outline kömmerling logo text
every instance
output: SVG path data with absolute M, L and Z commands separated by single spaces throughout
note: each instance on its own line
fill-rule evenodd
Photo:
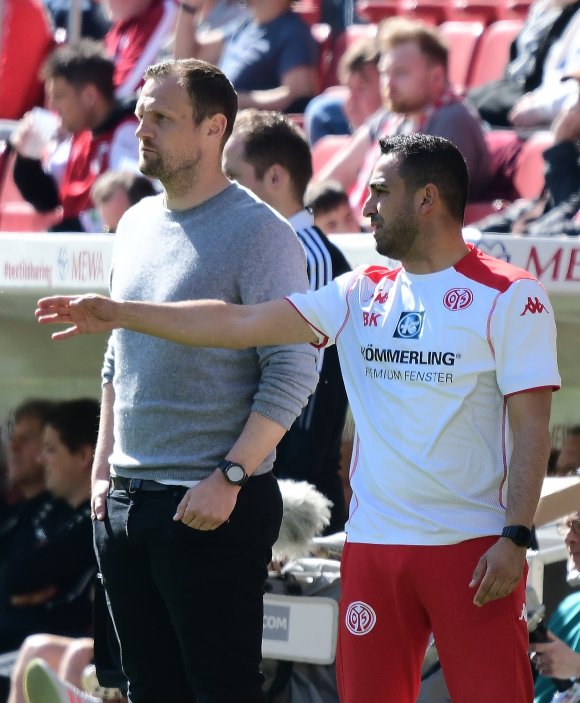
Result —
M 452 352 L 427 351 L 392 349 L 379 348 L 369 344 L 367 347 L 361 347 L 361 354 L 366 361 L 370 361 L 399 364 L 438 366 L 436 365 L 454 366 L 456 360 L 459 356 Z

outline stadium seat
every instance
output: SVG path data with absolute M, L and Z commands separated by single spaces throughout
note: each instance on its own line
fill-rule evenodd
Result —
M 512 201 L 519 197 L 519 193 L 515 187 L 514 180 L 522 145 L 522 141 L 515 131 L 507 130 L 493 130 L 486 133 L 485 138 L 491 156 L 493 177 L 488 187 L 486 198 L 480 201 L 472 201 L 467 204 L 465 215 L 465 224 L 468 225 L 504 208 Z
M 308 24 L 312 25 L 320 22 L 321 16 L 320 0 L 296 0 L 292 5 L 292 10 L 300 15 Z
M 527 18 L 532 1 L 533 0 L 506 0 L 503 12 L 503 19 L 518 19 L 523 22 Z
M 514 183 L 517 190 L 521 197 L 526 198 L 534 198 L 540 195 L 545 183 L 544 176 L 544 166 L 543 151 L 553 145 L 553 136 L 551 132 L 547 130 L 540 130 L 531 135 L 524 143 L 520 152 L 517 162 Z
M 412 19 L 420 20 L 427 24 L 435 26 L 440 24 L 448 19 L 449 0 L 400 0 L 399 14 Z
M 391 16 L 399 15 L 414 19 L 419 19 L 430 25 L 436 25 L 448 19 L 447 13 L 451 0 L 357 0 L 356 6 L 357 14 L 370 22 L 377 23 Z
M 515 19 L 503 20 L 495 22 L 486 28 L 477 45 L 467 83 L 469 88 L 478 86 L 493 80 L 497 80 L 503 76 L 509 57 L 511 44 L 521 29 L 523 21 Z
M 400 4 L 401 0 L 356 0 L 355 7 L 356 13 L 360 18 L 372 23 L 377 24 L 388 17 L 400 14 Z
M 467 203 L 464 216 L 464 226 L 468 226 L 490 215 L 498 212 L 504 209 L 509 203 L 506 201 L 499 199 L 496 200 L 482 201 Z
M 28 202 L 24 201 L 13 180 L 12 175 L 14 160 L 14 154 L 2 154 L 0 158 L 0 231 L 7 232 L 43 232 L 60 218 L 54 213 L 42 214 L 37 212 Z
M 447 15 L 447 19 L 461 21 L 481 21 L 486 26 L 503 18 L 504 6 L 505 0 L 450 0 Z
M 315 175 L 322 167 L 326 163 L 349 141 L 350 135 L 328 135 L 318 140 L 312 147 L 312 153 L 313 171 Z
M 451 84 L 461 92 L 465 89 L 473 56 L 478 42 L 484 31 L 484 25 L 480 22 L 445 21 L 438 28 L 441 35 L 447 42 L 449 49 L 449 58 L 448 73 Z

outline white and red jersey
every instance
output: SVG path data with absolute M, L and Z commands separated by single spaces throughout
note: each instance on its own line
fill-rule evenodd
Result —
M 84 130 L 72 136 L 65 170 L 59 185 L 59 189 L 64 219 L 79 217 L 87 231 L 92 231 L 90 220 L 93 206 L 90 196 L 90 190 L 97 177 L 109 170 L 138 172 L 138 141 L 135 135 L 137 121 L 133 114 L 119 114 L 115 113 L 98 131 Z
M 500 533 L 504 523 L 511 436 L 506 409 L 506 396 L 531 389 L 561 385 L 556 360 L 556 333 L 553 312 L 545 290 L 528 272 L 489 256 L 470 246 L 470 252 L 451 268 L 424 276 L 378 266 L 363 267 L 335 279 L 331 284 L 315 292 L 288 297 L 320 337 L 320 346 L 336 343 L 346 388 L 357 430 L 350 473 L 353 494 L 347 530 L 350 543 L 449 545 L 467 539 Z

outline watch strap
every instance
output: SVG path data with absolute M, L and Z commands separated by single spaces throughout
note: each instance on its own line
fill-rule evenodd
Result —
M 532 532 L 528 527 L 521 525 L 510 525 L 503 528 L 501 536 L 512 540 L 517 546 L 529 548 L 532 541 Z

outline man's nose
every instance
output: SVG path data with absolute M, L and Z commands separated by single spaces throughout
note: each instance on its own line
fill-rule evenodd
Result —
M 145 137 L 151 136 L 151 132 L 148 126 L 144 121 L 140 121 L 136 129 L 135 133 L 138 138 L 142 139 Z
M 372 194 L 367 197 L 367 198 L 363 205 L 362 210 L 362 215 L 365 217 L 369 217 L 372 213 L 376 211 L 376 208 L 374 202 L 374 198 Z

